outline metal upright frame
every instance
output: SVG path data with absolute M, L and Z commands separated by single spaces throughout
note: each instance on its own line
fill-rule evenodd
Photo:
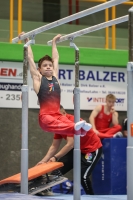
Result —
M 128 135 L 127 152 L 127 200 L 132 200 L 133 198 L 133 171 L 132 173 L 133 167 L 132 169 L 133 165 L 133 7 L 129 9 L 129 25 L 128 23 L 129 29 L 129 61 L 127 65 L 127 109 L 128 125 L 127 129 L 128 131 Z
M 27 70 L 28 64 L 27 59 L 28 45 L 32 44 L 34 40 L 30 40 L 25 46 L 24 44 L 24 57 L 23 76 L 22 99 L 22 138 L 21 161 L 21 193 L 28 194 L 28 95 L 27 74 Z M 66 35 L 60 38 L 59 42 L 65 41 L 66 40 L 70 40 L 70 46 L 74 48 L 75 50 L 75 78 L 74 101 L 74 114 L 75 122 L 79 121 L 80 119 L 80 101 L 79 78 L 78 76 L 79 72 L 79 50 L 75 44 L 72 41 L 74 38 L 84 34 L 98 30 L 112 25 L 121 23 L 125 21 L 128 21 L 128 15 L 106 22 L 102 23 L 92 27 Z M 45 31 L 66 23 L 77 19 L 97 12 L 125 2 L 127 0 L 112 0 L 102 4 L 75 14 L 59 20 L 31 31 L 22 35 L 21 37 L 17 37 L 12 40 L 14 43 L 27 38 L 27 37 L 31 37 L 33 38 L 38 34 Z M 74 199 L 76 200 L 80 200 L 80 136 L 75 136 L 74 139 Z M 131 136 L 128 136 L 128 143 L 130 147 L 127 148 L 128 152 L 128 163 L 129 161 L 132 154 L 133 156 L 132 145 L 132 140 Z M 132 200 L 133 198 L 131 186 L 133 185 L 133 181 L 131 181 L 131 185 L 128 184 L 128 191 L 130 195 L 131 193 L 132 198 L 128 197 L 130 198 L 127 200 Z M 132 63 L 130 62 L 129 61 L 128 66 L 129 76 L 131 76 L 132 67 Z M 130 88 L 128 94 L 129 94 L 128 99 L 132 100 L 133 96 L 133 93 L 132 95 L 130 91 L 132 82 L 129 82 Z M 129 123 L 131 123 L 131 114 L 133 117 L 133 113 L 129 113 Z M 128 179 L 132 178 L 131 177 L 128 171 Z M 128 165 L 131 174 L 131 166 Z M 132 52 L 133 46 L 131 50 L 130 51 L 132 55 Z M 131 112 L 130 109 L 132 108 L 128 108 L 129 112 Z M 49 41 L 48 44 L 51 44 L 51 41 Z M 130 80 L 131 81 L 131 77 Z
M 23 78 L 22 95 L 22 133 L 21 150 L 21 193 L 26 194 L 28 194 L 28 47 L 30 44 L 34 44 L 34 40 L 29 40 L 24 46 L 24 52 L 23 69 Z
M 74 135 L 74 168 L 73 175 L 74 179 L 74 200 L 80 200 L 81 190 L 80 191 L 81 175 L 81 159 L 80 142 L 80 135 Z M 79 79 L 79 50 L 77 46 L 71 41 L 69 46 L 75 49 L 75 80 L 74 97 L 74 121 L 75 123 L 79 121 L 80 121 L 80 96 Z

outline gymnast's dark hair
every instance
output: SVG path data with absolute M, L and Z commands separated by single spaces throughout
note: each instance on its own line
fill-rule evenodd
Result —
M 40 68 L 43 61 L 45 60 L 49 61 L 53 63 L 53 62 L 52 58 L 48 55 L 47 55 L 43 56 L 43 57 L 39 59 L 38 64 L 39 69 Z
M 61 105 L 60 104 L 60 109 L 64 109 L 65 108 Z

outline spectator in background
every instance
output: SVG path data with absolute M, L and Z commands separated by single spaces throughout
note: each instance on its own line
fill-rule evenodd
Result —
M 99 105 L 95 107 L 90 116 L 89 120 L 92 125 L 93 131 L 98 135 L 100 139 L 116 137 L 121 137 L 123 136 L 121 132 L 120 132 L 122 128 L 121 127 L 118 122 L 118 114 L 115 110 L 114 106 L 116 99 L 116 97 L 112 94 L 110 94 L 106 96 L 106 104 L 104 105 Z M 112 122 L 112 126 L 110 128 L 110 126 Z
M 81 182 L 82 186 L 87 194 L 93 195 L 94 194 L 93 190 L 89 176 L 90 176 L 94 168 L 101 156 L 102 152 L 102 145 L 100 140 L 91 128 L 86 134 L 84 137 L 80 137 L 81 158 Z M 63 162 L 64 166 L 62 167 L 58 170 L 53 171 L 52 175 L 63 175 L 70 171 L 73 167 L 73 153 L 74 141 L 73 134 L 64 135 L 60 134 L 54 134 L 54 136 L 52 144 L 49 149 L 47 153 L 44 157 L 37 165 L 48 162 L 54 162 L 56 161 Z M 74 116 L 70 114 L 66 113 L 66 112 L 62 106 L 60 106 L 60 113 L 65 116 L 74 123 Z M 62 141 L 62 139 L 66 139 L 66 143 L 60 151 L 58 151 L 60 145 Z

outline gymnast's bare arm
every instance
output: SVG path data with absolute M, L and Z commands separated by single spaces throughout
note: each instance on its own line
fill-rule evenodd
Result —
M 99 105 L 95 107 L 91 114 L 89 118 L 89 120 L 92 126 L 93 130 L 97 135 L 99 132 L 96 128 L 95 121 L 96 116 L 98 115 L 101 110 L 102 106 L 101 108 L 101 105 Z
M 54 69 L 53 74 L 58 80 L 58 72 L 59 66 L 58 68 L 59 56 L 58 51 L 56 45 L 56 41 L 60 39 L 61 35 L 59 34 L 53 38 L 52 43 L 52 53 L 53 65 Z
M 41 165 L 40 164 L 48 162 L 50 159 L 51 158 L 56 154 L 58 150 L 61 143 L 62 139 L 53 139 L 52 145 L 50 147 L 47 153 L 41 161 L 37 163 L 37 165 Z
M 34 59 L 33 53 L 31 48 L 29 44 L 28 49 L 28 61 L 29 63 L 31 76 L 33 80 L 33 85 L 34 91 L 38 94 L 40 88 L 42 75 L 40 73 L 37 69 L 35 64 Z M 24 41 L 26 44 L 29 40 L 29 38 L 26 38 Z M 19 37 L 25 33 L 23 31 L 19 36 Z
M 36 93 L 37 95 L 38 93 L 40 88 L 42 75 L 40 73 L 36 68 L 36 66 L 32 55 L 33 55 L 32 51 L 30 46 L 28 46 L 28 58 L 30 69 L 31 76 L 33 80 L 33 86 L 34 90 Z

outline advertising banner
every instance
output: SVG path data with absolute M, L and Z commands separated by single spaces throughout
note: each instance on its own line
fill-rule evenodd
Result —
M 126 68 L 103 67 L 93 66 L 80 66 L 79 75 L 80 99 L 80 110 L 92 110 L 97 105 L 105 103 L 105 99 L 106 95 L 110 94 L 114 94 L 116 97 L 115 109 L 119 111 L 127 111 L 127 77 Z M 0 62 L 0 107 L 11 108 L 22 108 L 21 95 L 21 89 L 23 82 L 23 63 L 17 62 Z M 65 109 L 73 109 L 73 90 L 75 86 L 75 65 L 59 65 L 59 76 L 58 76 L 61 87 L 61 103 Z M 37 103 L 37 96 L 34 91 L 33 88 L 31 76 L 28 69 L 28 75 L 29 97 L 29 108 L 39 108 L 39 105 Z

